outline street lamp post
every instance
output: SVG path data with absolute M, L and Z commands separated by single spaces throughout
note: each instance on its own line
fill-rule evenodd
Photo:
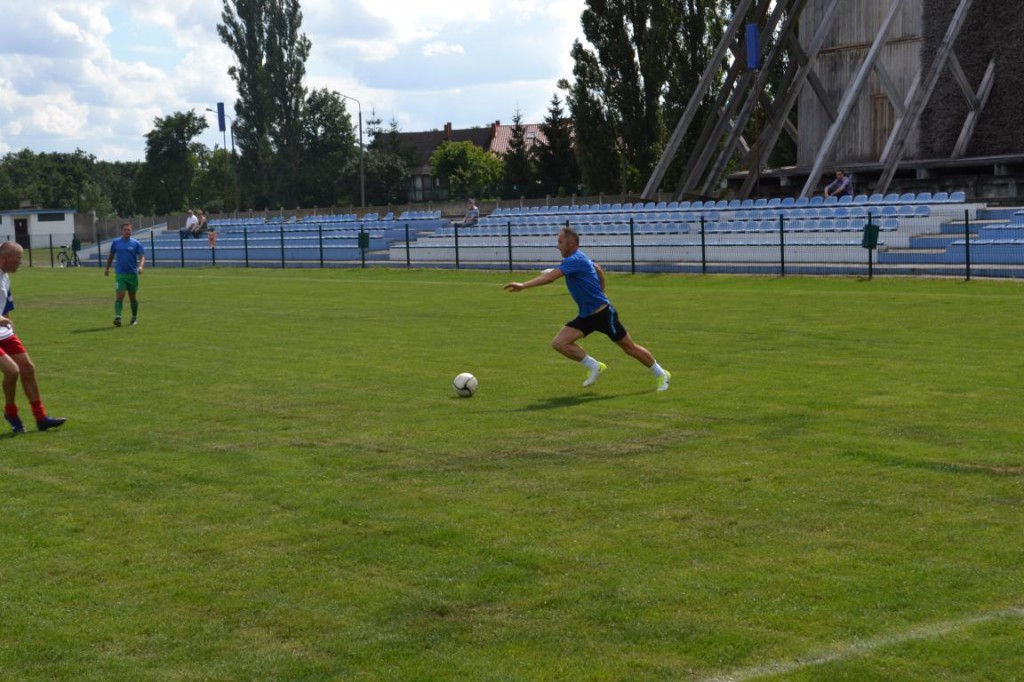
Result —
M 359 144 L 360 150 L 360 179 L 361 207 L 366 208 L 365 191 L 365 178 L 364 157 L 365 153 L 363 145 L 363 131 L 361 109 L 361 104 L 359 100 L 353 97 L 338 93 L 342 97 L 356 102 L 358 111 Z

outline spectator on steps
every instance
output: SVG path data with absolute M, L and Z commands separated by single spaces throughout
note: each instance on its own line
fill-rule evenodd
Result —
M 832 196 L 839 197 L 846 195 L 852 195 L 853 191 L 851 181 L 842 168 L 835 171 L 835 179 L 824 189 L 824 196 L 828 197 Z
M 456 221 L 454 224 L 459 227 L 469 227 L 475 225 L 479 219 L 479 210 L 476 205 L 474 199 L 470 198 L 468 201 L 468 206 L 466 214 L 462 221 Z

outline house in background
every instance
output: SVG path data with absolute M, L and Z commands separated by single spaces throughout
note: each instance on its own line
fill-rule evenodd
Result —
M 413 202 L 434 201 L 444 201 L 449 199 L 449 189 L 445 179 L 433 178 L 431 168 L 430 159 L 435 150 L 446 141 L 457 142 L 468 141 L 488 152 L 501 155 L 508 151 L 514 125 L 502 125 L 500 121 L 496 121 L 489 126 L 477 128 L 453 129 L 450 122 L 446 123 L 443 130 L 398 134 L 401 146 L 410 150 L 414 163 L 409 172 L 408 188 L 409 200 Z M 546 140 L 538 124 L 524 124 L 528 147 L 537 144 L 545 144 Z
M 15 241 L 25 248 L 46 248 L 71 244 L 75 231 L 75 210 L 63 209 L 20 208 L 0 212 L 0 238 L 4 241 Z

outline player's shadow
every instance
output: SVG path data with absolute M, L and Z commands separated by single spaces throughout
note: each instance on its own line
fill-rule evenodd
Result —
M 71 331 L 72 334 L 82 334 L 86 333 L 107 332 L 112 331 L 117 329 L 117 327 L 108 325 L 103 327 L 91 328 L 84 328 L 76 329 Z
M 525 406 L 519 411 L 534 411 L 555 409 L 573 407 L 585 404 L 614 399 L 629 395 L 638 395 L 644 392 L 637 391 L 633 393 L 606 395 L 588 394 L 552 397 Z

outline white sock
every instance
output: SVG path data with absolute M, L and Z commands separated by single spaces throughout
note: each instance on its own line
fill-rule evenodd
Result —
M 590 370 L 598 369 L 599 365 L 598 361 L 592 357 L 587 354 L 580 362 L 586 366 Z
M 657 377 L 663 376 L 665 374 L 665 370 L 656 362 L 649 368 L 652 374 Z

